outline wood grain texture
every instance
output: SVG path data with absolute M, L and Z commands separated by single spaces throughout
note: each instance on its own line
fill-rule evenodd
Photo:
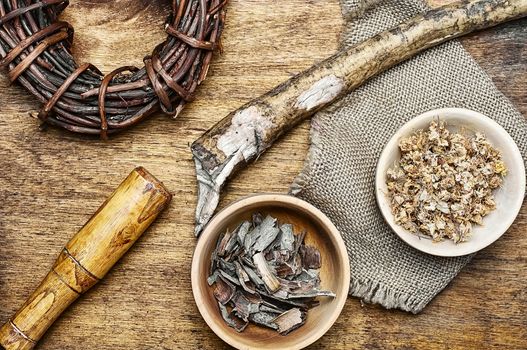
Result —
M 232 0 L 227 8 L 227 24 L 223 39 L 225 54 L 216 57 L 195 101 L 175 121 L 163 116 L 154 117 L 130 131 L 104 142 L 51 129 L 40 133 L 36 121 L 26 115 L 39 107 L 21 87 L 8 88 L 5 77 L 0 78 L 0 188 L 0 320 L 5 321 L 14 313 L 36 286 L 35 280 L 43 278 L 65 241 L 82 225 L 134 166 L 143 165 L 162 180 L 175 196 L 169 209 L 163 212 L 148 232 L 102 281 L 64 313 L 41 341 L 39 349 L 219 349 L 228 348 L 212 332 L 201 318 L 193 301 L 190 284 L 190 264 L 195 241 L 193 234 L 193 215 L 196 193 L 195 175 L 189 145 L 209 127 L 242 104 L 260 95 L 290 76 L 336 52 L 342 17 L 337 0 Z M 390 311 L 349 298 L 343 313 L 333 328 L 312 349 L 382 348 L 471 349 L 525 349 L 527 345 L 527 235 L 527 208 L 525 204 L 518 220 L 503 238 L 479 254 L 421 315 L 414 316 L 398 311 Z M 163 37 L 162 24 L 168 11 L 167 3 L 131 0 L 107 1 L 73 1 L 63 17 L 76 27 L 74 51 L 80 61 L 90 61 L 106 71 L 130 63 L 140 65 L 142 57 Z M 527 20 L 522 20 L 463 39 L 464 44 L 512 102 L 527 116 Z M 261 192 L 285 192 L 302 167 L 308 144 L 309 122 L 304 122 L 280 141 L 251 167 L 243 171 L 228 185 L 220 206 L 247 194 Z M 119 44 L 119 28 L 134 38 L 125 45 Z

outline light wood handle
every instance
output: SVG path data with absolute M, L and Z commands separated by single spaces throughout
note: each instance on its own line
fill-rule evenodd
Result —
M 59 255 L 53 267 L 31 296 L 13 318 L 0 328 L 0 344 L 7 350 L 21 350 L 32 349 L 50 326 L 71 303 L 97 283 L 128 250 L 171 200 L 171 195 L 160 182 L 143 168 L 135 168 L 84 226 L 68 243 Z

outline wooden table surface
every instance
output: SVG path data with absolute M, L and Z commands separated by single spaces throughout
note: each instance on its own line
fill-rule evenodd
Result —
M 228 7 L 228 21 L 223 40 L 225 53 L 214 60 L 208 79 L 202 86 L 196 99 L 176 121 L 161 114 L 106 142 L 53 130 L 39 131 L 37 121 L 27 116 L 40 107 L 21 87 L 8 87 L 7 80 L 0 76 L 0 316 L 0 321 L 6 321 L 17 310 L 47 272 L 61 248 L 135 166 L 143 165 L 162 180 L 175 196 L 170 207 L 105 279 L 70 308 L 49 331 L 40 344 L 39 349 L 219 349 L 228 347 L 207 328 L 192 299 L 189 270 L 194 246 L 193 223 L 196 189 L 189 144 L 230 111 L 274 86 L 283 80 L 335 52 L 342 21 L 337 0 L 232 0 Z M 440 295 L 418 316 L 398 311 L 387 311 L 375 305 L 362 305 L 357 298 L 349 298 L 343 313 L 330 331 L 312 349 L 382 348 L 431 349 L 527 349 L 527 204 L 516 221 L 503 238 L 480 253 Z M 75 53 L 79 60 L 92 62 L 106 71 L 130 63 L 140 65 L 142 58 L 164 35 L 161 28 L 168 10 L 166 1 L 102 0 L 76 0 L 62 16 L 76 27 Z M 527 20 L 521 20 L 462 39 L 463 43 L 492 78 L 500 90 L 527 116 Z M 286 136 L 254 165 L 245 170 L 228 185 L 221 205 L 248 194 L 260 192 L 287 192 L 288 186 L 302 167 L 308 144 L 309 123 L 305 122 Z

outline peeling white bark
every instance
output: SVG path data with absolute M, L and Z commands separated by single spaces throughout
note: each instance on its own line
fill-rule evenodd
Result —
M 318 108 L 334 100 L 345 88 L 345 84 L 343 80 L 332 74 L 323 78 L 315 83 L 306 91 L 298 97 L 295 107 L 306 111 L 310 111 Z
M 202 162 L 199 157 L 194 157 L 197 175 L 198 185 L 198 201 L 195 218 L 196 224 L 195 231 L 197 236 L 212 217 L 219 202 L 220 192 L 222 186 L 227 180 L 228 176 L 234 172 L 234 168 L 239 164 L 250 160 L 258 153 L 262 138 L 264 138 L 267 131 L 275 125 L 271 121 L 264 117 L 262 112 L 255 106 L 250 106 L 235 113 L 230 126 L 217 140 L 217 147 L 223 154 L 226 160 L 221 166 L 216 167 L 210 171 L 205 170 Z
M 243 155 L 244 159 L 249 160 L 257 153 L 259 140 L 261 140 L 267 130 L 273 127 L 273 123 L 269 119 L 265 118 L 256 106 L 250 106 L 239 111 L 234 115 L 230 128 L 217 140 L 217 148 L 223 152 L 227 158 L 240 151 Z
M 212 175 L 207 172 L 203 167 L 202 163 L 198 158 L 194 157 L 198 184 L 198 202 L 196 210 L 195 223 L 195 234 L 197 235 L 201 232 L 212 217 L 219 203 L 221 188 L 226 181 L 228 177 L 233 171 L 234 167 L 240 162 L 245 161 L 242 152 L 238 151 L 230 157 L 224 166 L 216 168 Z

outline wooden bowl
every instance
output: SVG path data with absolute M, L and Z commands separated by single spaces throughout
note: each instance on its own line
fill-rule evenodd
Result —
M 337 229 L 323 213 L 308 203 L 295 197 L 277 194 L 263 194 L 248 197 L 232 203 L 213 218 L 200 237 L 193 256 L 191 276 L 194 297 L 201 315 L 212 330 L 225 342 L 239 349 L 301 349 L 311 344 L 324 335 L 337 319 L 345 303 L 348 294 L 350 279 L 350 270 L 347 252 L 343 241 Z M 254 212 L 273 215 L 281 223 L 289 223 L 293 225 L 295 234 L 306 230 L 306 244 L 314 246 L 320 250 L 322 261 L 320 273 L 322 289 L 336 292 L 336 299 L 320 298 L 321 305 L 309 310 L 306 323 L 298 329 L 285 336 L 280 335 L 276 331 L 252 324 L 247 327 L 244 332 L 239 333 L 225 323 L 220 314 L 212 287 L 206 283 L 210 272 L 210 259 L 220 233 L 225 232 L 228 228 L 233 230 L 244 220 L 250 219 Z

